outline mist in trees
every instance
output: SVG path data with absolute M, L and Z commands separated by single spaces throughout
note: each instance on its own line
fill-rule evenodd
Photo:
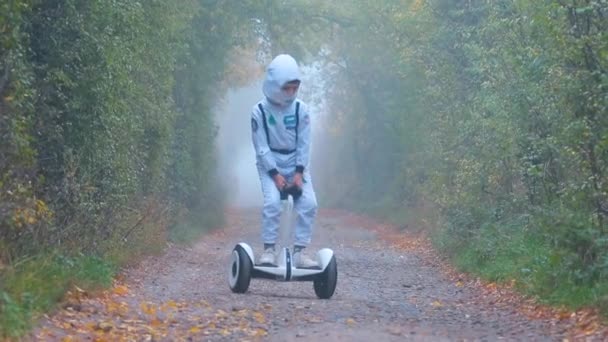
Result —
M 0 258 L 7 260 L 46 248 L 64 248 L 97 253 L 132 245 L 140 237 L 160 236 L 183 220 L 207 221 L 226 204 L 250 205 L 257 200 L 250 190 L 259 188 L 248 138 L 249 112 L 261 94 L 259 85 L 265 63 L 280 51 L 292 54 L 308 70 L 302 91 L 304 100 L 314 105 L 313 173 L 321 205 L 380 214 L 432 235 L 437 246 L 466 269 L 480 271 L 493 280 L 516 278 L 524 289 L 552 300 L 572 303 L 605 303 L 608 286 L 608 40 L 608 2 L 601 0 L 491 1 L 483 0 L 289 1 L 78 1 L 20 1 L 0 2 Z

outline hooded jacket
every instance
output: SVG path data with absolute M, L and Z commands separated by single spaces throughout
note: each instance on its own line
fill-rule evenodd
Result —
M 290 97 L 281 88 L 288 82 L 300 79 L 299 67 L 294 59 L 288 55 L 279 55 L 269 64 L 263 86 L 264 99 L 254 106 L 251 117 L 252 137 L 258 166 L 272 177 L 278 173 L 285 175 L 295 172 L 303 172 L 308 169 L 310 148 L 310 130 L 311 126 L 308 106 L 297 98 L 297 93 Z

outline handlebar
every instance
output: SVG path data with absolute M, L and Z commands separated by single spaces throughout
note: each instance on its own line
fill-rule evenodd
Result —
M 289 195 L 291 195 L 294 201 L 301 197 L 302 193 L 302 189 L 295 185 L 291 184 L 284 187 L 280 192 L 281 201 L 282 200 L 287 200 Z

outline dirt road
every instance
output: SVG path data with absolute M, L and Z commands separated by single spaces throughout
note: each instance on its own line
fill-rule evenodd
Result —
M 481 341 L 508 340 L 563 340 L 566 329 L 553 321 L 526 317 L 515 308 L 494 305 L 495 299 L 483 297 L 479 289 L 456 283 L 442 272 L 440 266 L 428 261 L 413 251 L 392 248 L 374 232 L 347 214 L 321 213 L 317 221 L 312 249 L 329 246 L 334 249 L 338 262 L 338 285 L 334 297 L 329 300 L 316 299 L 311 283 L 282 283 L 253 279 L 247 294 L 232 294 L 228 288 L 227 275 L 231 249 L 238 241 L 250 241 L 258 253 L 258 211 L 239 211 L 230 213 L 226 229 L 205 236 L 190 247 L 171 246 L 164 255 L 148 259 L 134 269 L 126 270 L 122 282 L 105 295 L 89 298 L 84 294 L 75 293 L 62 310 L 42 322 L 35 332 L 35 340 L 78 341 L 82 340 L 227 341 L 241 340 L 296 341 L 442 341 L 477 340 Z

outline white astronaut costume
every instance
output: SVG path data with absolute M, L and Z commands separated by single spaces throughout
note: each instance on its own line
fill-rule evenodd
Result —
M 254 106 L 251 119 L 252 137 L 264 200 L 264 206 L 262 212 L 262 239 L 265 245 L 274 245 L 278 237 L 278 231 L 282 207 L 279 191 L 271 177 L 278 173 L 284 176 L 287 183 L 291 183 L 296 172 L 303 173 L 303 185 L 301 197 L 294 201 L 294 208 L 297 214 L 294 247 L 294 259 L 297 263 L 299 247 L 306 247 L 311 241 L 312 229 L 317 210 L 317 203 L 309 168 L 311 126 L 309 110 L 306 104 L 296 99 L 297 93 L 290 97 L 281 88 L 288 82 L 300 79 L 300 72 L 296 61 L 290 55 L 279 55 L 269 64 L 263 87 L 265 98 Z M 266 250 L 261 259 L 271 262 L 269 253 L 274 251 Z M 307 260 L 305 265 L 313 261 Z

